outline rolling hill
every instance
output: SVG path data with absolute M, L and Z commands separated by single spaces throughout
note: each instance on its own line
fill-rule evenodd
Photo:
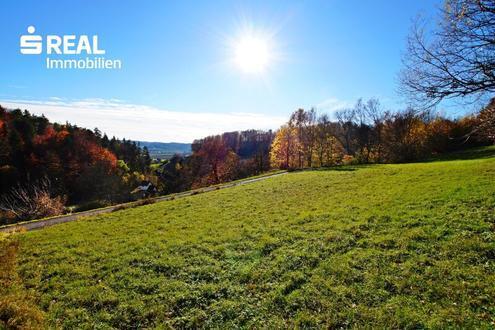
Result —
M 495 152 L 494 147 L 450 156 L 446 159 L 414 164 L 354 166 L 298 172 L 246 185 L 125 210 L 17 235 L 20 245 L 17 270 L 24 287 L 33 294 L 35 303 L 44 312 L 47 326 L 67 328 L 130 328 L 159 327 L 191 328 L 232 327 L 259 328 L 312 327 L 443 328 L 448 327 L 491 328 L 495 322 Z
M 156 142 L 136 141 L 142 147 L 147 147 L 151 157 L 156 158 L 166 159 L 171 157 L 175 154 L 182 154 L 187 155 L 191 153 L 191 144 L 187 143 L 180 143 L 172 142 L 166 143 L 160 142 Z

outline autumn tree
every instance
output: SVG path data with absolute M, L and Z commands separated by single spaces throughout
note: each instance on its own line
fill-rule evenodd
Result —
M 306 166 L 311 167 L 312 165 L 313 154 L 316 138 L 316 123 L 317 117 L 315 108 L 308 111 L 303 109 L 299 109 L 290 116 L 289 125 L 295 128 L 297 134 L 298 148 L 297 155 L 298 153 L 298 167 L 302 168 Z
M 193 153 L 199 165 L 197 168 L 197 172 L 192 174 L 195 176 L 193 186 L 198 187 L 212 184 L 216 184 L 234 179 L 237 169 L 237 165 L 239 160 L 237 154 L 230 149 L 229 150 L 221 135 L 211 136 L 204 139 L 193 147 Z
M 423 158 L 426 154 L 425 144 L 427 139 L 427 126 L 424 114 L 419 114 L 413 109 L 405 109 L 407 110 L 395 113 L 386 113 L 383 128 L 383 152 L 385 161 L 395 163 L 411 161 Z
M 476 119 L 477 123 L 476 133 L 482 137 L 487 139 L 495 143 L 495 98 L 493 98 L 487 106 L 483 109 L 480 112 Z
M 372 98 L 365 102 L 361 99 L 359 99 L 353 109 L 354 128 L 351 131 L 351 140 L 354 141 L 354 151 L 359 161 L 364 163 L 377 162 L 381 162 L 381 150 L 382 144 L 381 137 L 384 119 L 382 110 L 378 99 Z
M 380 163 L 382 160 L 382 150 L 383 140 L 382 136 L 384 116 L 384 112 L 380 104 L 379 100 L 375 98 L 372 98 L 367 101 L 366 106 L 366 113 L 368 120 L 369 125 L 373 127 L 371 134 L 371 143 L 373 147 L 374 161 Z
M 336 124 L 331 122 L 327 114 L 322 114 L 324 115 L 319 116 L 317 121 L 316 130 L 315 153 L 317 157 L 318 162 L 318 166 L 329 166 L 334 165 L 341 158 L 337 155 L 341 154 L 342 149 L 340 144 L 335 136 Z
M 289 123 L 284 125 L 276 132 L 275 137 L 272 143 L 270 154 L 270 162 L 272 167 L 286 169 L 297 167 L 299 163 L 299 157 L 300 149 L 297 129 Z
M 347 154 L 350 155 L 354 154 L 355 148 L 354 149 L 355 135 L 355 131 L 356 127 L 354 122 L 356 118 L 356 113 L 354 108 L 347 108 L 337 111 L 335 114 L 339 124 L 340 131 L 341 133 L 339 134 L 341 142 Z
M 179 192 L 187 190 L 191 187 L 191 175 L 188 161 L 184 156 L 176 154 L 171 158 L 169 160 L 165 160 L 159 167 L 157 171 L 158 176 L 161 184 L 160 188 L 162 192 L 166 194 Z
M 449 151 L 453 150 L 457 147 L 455 139 L 454 130 L 456 123 L 450 120 L 443 118 L 439 117 L 435 117 L 430 120 L 426 123 L 426 135 L 425 148 L 427 153 L 436 154 L 440 154 Z
M 335 132 L 335 136 L 341 143 L 345 150 L 346 154 L 355 157 L 358 161 L 366 163 L 373 162 L 379 162 L 381 158 L 381 136 L 383 121 L 383 113 L 378 100 L 372 98 L 365 102 L 361 98 L 357 101 L 354 107 L 350 108 L 346 108 L 336 112 L 336 117 L 338 121 L 338 128 Z
M 151 176 L 149 166 L 150 158 L 146 150 L 129 141 L 114 139 L 110 140 L 98 130 L 93 131 L 68 124 L 50 123 L 45 117 L 33 115 L 26 111 L 5 109 L 0 106 L 0 182 L 0 195 L 10 194 L 17 186 L 27 187 L 44 178 L 50 179 L 50 198 L 62 200 L 72 204 L 86 203 L 94 199 L 104 199 L 109 202 L 130 200 L 129 192 L 135 187 L 136 178 L 146 175 Z M 39 200 L 48 201 L 47 197 Z M 126 165 L 120 167 L 120 162 Z

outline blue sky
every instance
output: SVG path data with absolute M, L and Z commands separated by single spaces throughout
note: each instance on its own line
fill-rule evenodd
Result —
M 433 0 L 403 1 L 334 1 L 94 1 L 19 1 L 7 0 L 1 2 L 0 41 L 2 48 L 0 59 L 0 104 L 26 108 L 57 121 L 69 120 L 83 126 L 98 127 L 110 134 L 134 139 L 189 142 L 194 138 L 223 131 L 250 128 L 276 128 L 295 108 L 316 106 L 320 111 L 331 112 L 340 107 L 352 105 L 358 97 L 379 97 L 386 108 L 402 107 L 403 103 L 397 93 L 397 76 L 401 66 L 400 59 L 412 19 L 421 13 L 432 18 L 442 2 Z M 36 26 L 36 35 L 98 34 L 101 47 L 107 51 L 105 57 L 122 59 L 123 67 L 119 70 L 48 70 L 44 65 L 44 56 L 20 55 L 19 38 L 30 24 Z M 261 74 L 248 74 L 232 63 L 233 45 L 248 27 L 259 36 L 267 37 L 272 58 Z

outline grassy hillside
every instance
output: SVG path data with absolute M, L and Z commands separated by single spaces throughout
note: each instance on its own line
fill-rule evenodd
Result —
M 261 182 L 122 211 L 22 234 L 18 269 L 25 286 L 34 290 L 40 308 L 46 312 L 47 323 L 51 326 L 101 328 L 222 326 L 264 327 L 309 326 L 342 327 L 361 326 L 413 328 L 454 326 L 490 328 L 495 325 L 495 149 L 483 149 L 481 158 L 461 154 L 452 158 L 474 158 L 410 164 L 345 167 L 340 169 L 292 173 Z

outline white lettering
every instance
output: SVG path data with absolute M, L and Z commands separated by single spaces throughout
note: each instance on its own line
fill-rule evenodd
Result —
M 90 42 L 88 36 L 84 35 L 82 35 L 79 40 L 77 47 L 76 53 L 80 55 L 82 51 L 85 51 L 87 55 L 88 54 L 92 54 L 92 51 Z
M 73 48 L 75 45 L 76 36 L 74 35 L 64 35 L 63 40 L 63 53 L 68 55 L 72 55 L 76 54 L 76 52 Z
M 102 55 L 106 53 L 106 52 L 107 51 L 98 49 L 98 36 L 94 35 L 96 36 L 93 36 L 93 53 L 96 55 Z
M 47 38 L 47 54 L 52 54 L 53 51 L 56 54 L 62 54 L 60 47 L 62 43 L 62 38 L 56 35 L 48 35 Z

